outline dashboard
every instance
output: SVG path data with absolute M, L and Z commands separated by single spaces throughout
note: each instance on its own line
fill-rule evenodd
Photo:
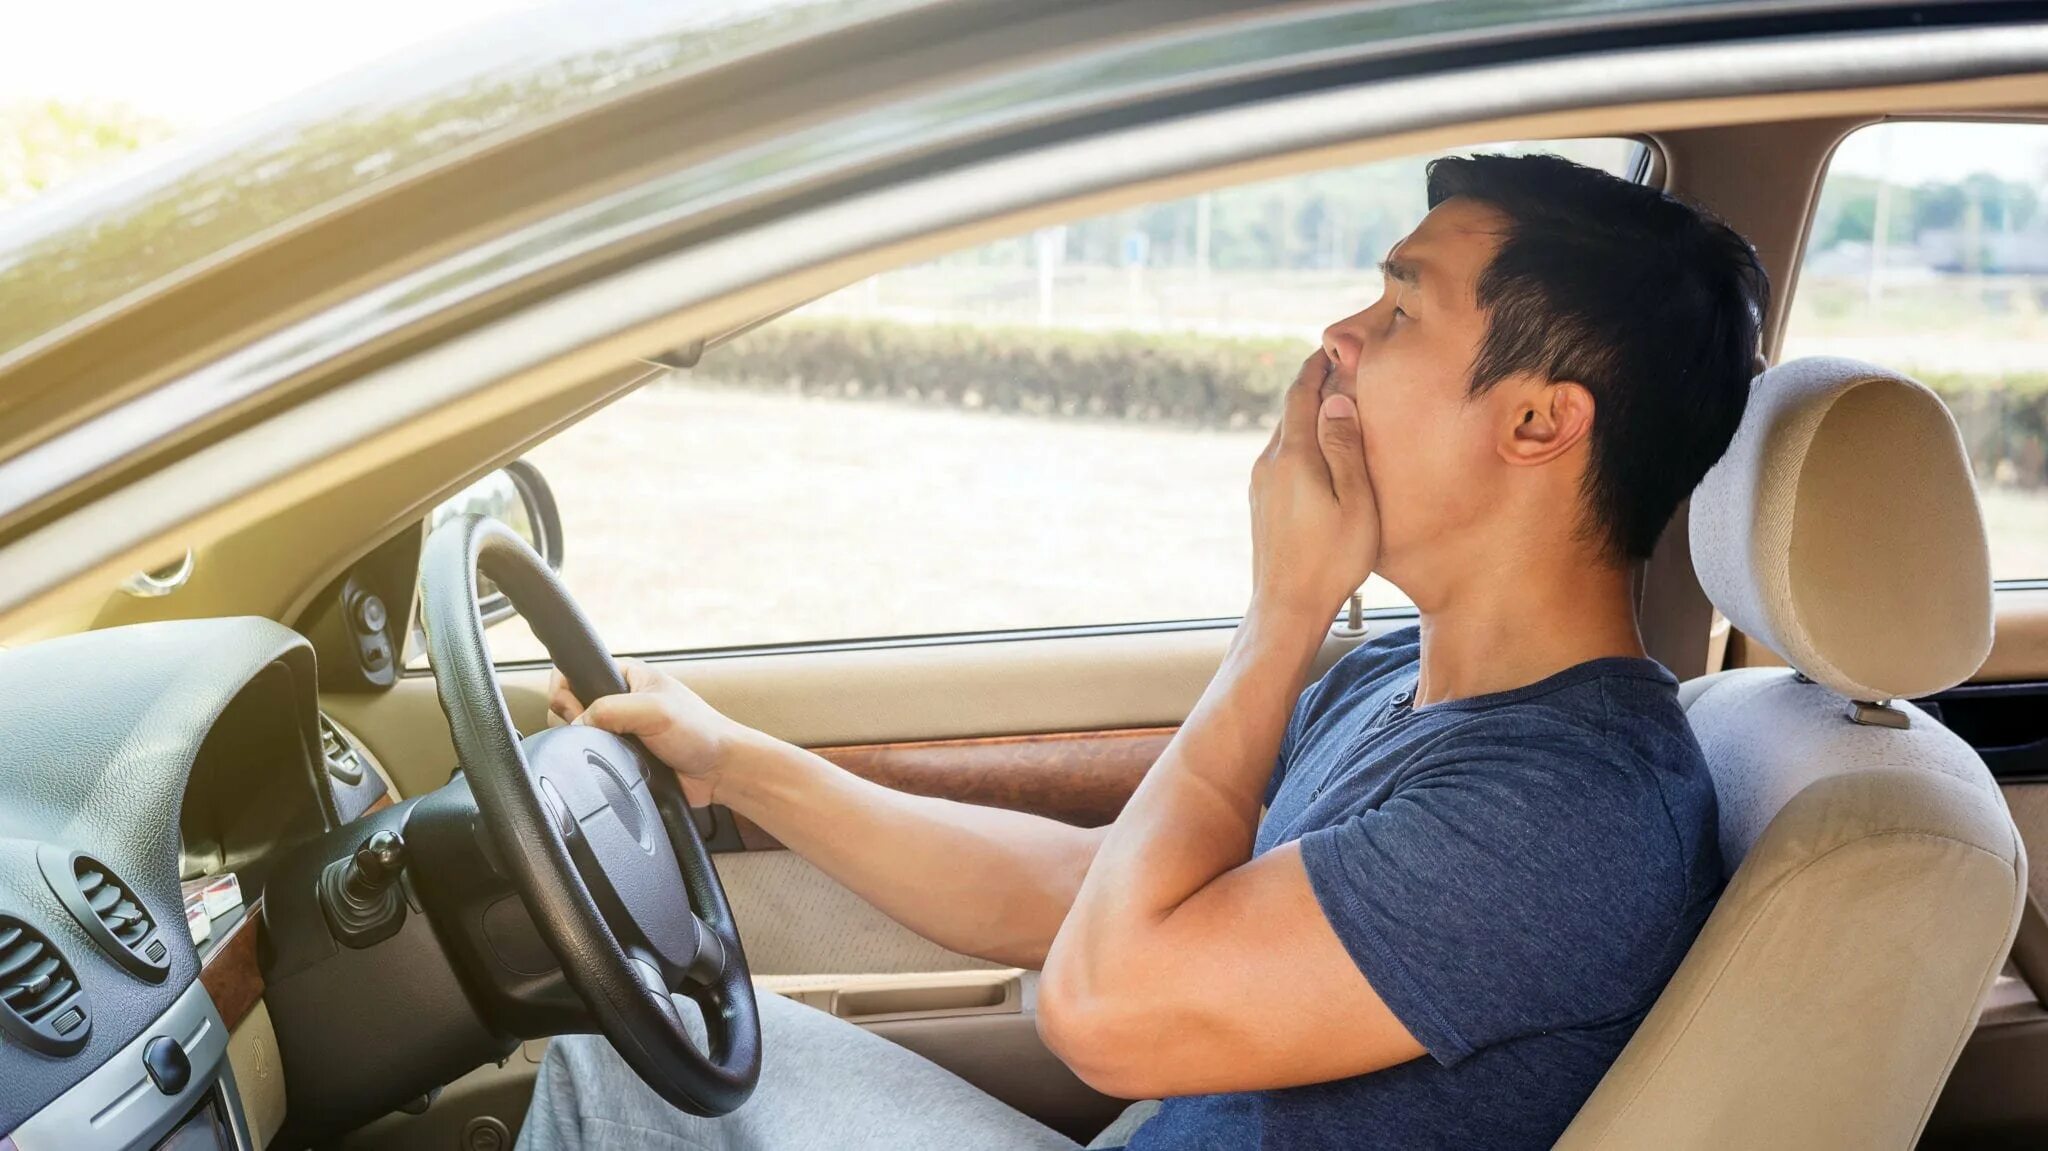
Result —
M 227 1054 L 229 1031 L 262 993 L 253 930 L 270 870 L 285 851 L 390 803 L 387 780 L 366 751 L 318 711 L 313 649 L 302 636 L 268 619 L 242 618 L 163 622 L 64 637 L 0 654 L 0 1084 L 0 1148 L 242 1149 L 256 1145 Z M 186 889 L 204 893 L 188 917 Z

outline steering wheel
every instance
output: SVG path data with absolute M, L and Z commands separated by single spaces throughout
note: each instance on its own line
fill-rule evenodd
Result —
M 422 613 L 430 662 L 461 766 L 498 855 L 545 943 L 615 1049 L 645 1082 L 672 1105 L 693 1114 L 716 1117 L 745 1102 L 759 1075 L 761 1032 L 750 976 L 727 900 L 674 775 L 634 741 L 579 724 L 552 728 L 522 740 L 512 722 L 487 649 L 476 597 L 478 573 L 490 578 L 520 611 L 583 702 L 628 690 L 622 676 L 586 617 L 542 559 L 507 525 L 470 513 L 446 521 L 429 536 L 422 555 Z M 702 1007 L 709 1049 L 700 1052 L 670 995 L 681 994 Z

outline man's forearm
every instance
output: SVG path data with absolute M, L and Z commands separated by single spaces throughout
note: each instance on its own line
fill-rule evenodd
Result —
M 737 760 L 722 772 L 716 798 L 755 822 L 791 849 L 910 929 L 950 949 L 1001 963 L 1038 968 L 1068 910 L 1102 838 L 1103 829 L 1083 829 L 1036 816 L 898 792 L 860 778 L 801 748 L 764 737 L 739 749 Z
M 1143 978 L 1124 963 L 1131 955 L 1124 942 L 1143 936 L 1211 880 L 1250 859 L 1263 797 L 1293 705 L 1310 670 L 1324 630 L 1322 619 L 1255 609 L 1243 622 L 1224 662 L 1195 709 L 1107 834 L 1064 926 L 1057 959 L 1083 996 L 1102 992 L 1106 966 L 1118 968 L 1121 975 Z

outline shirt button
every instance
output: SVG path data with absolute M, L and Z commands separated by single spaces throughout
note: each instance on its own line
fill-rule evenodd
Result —
M 1399 693 L 1394 697 L 1392 702 L 1397 706 L 1406 704 L 1410 698 L 1409 694 L 1404 691 Z

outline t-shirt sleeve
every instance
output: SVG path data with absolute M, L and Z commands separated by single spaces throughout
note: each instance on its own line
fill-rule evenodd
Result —
M 1300 849 L 1311 886 L 1326 916 L 1376 993 L 1436 1060 L 1451 1066 L 1479 1049 L 1518 1037 L 1613 1017 L 1616 1003 L 1634 1002 L 1641 970 L 1655 967 L 1673 918 L 1676 892 L 1659 878 L 1673 873 L 1643 852 L 1673 851 L 1645 819 L 1662 813 L 1646 810 L 1608 746 L 1568 725 L 1517 725 L 1511 734 L 1477 723 L 1446 736 L 1414 765 L 1406 783 L 1380 806 L 1303 836 Z

